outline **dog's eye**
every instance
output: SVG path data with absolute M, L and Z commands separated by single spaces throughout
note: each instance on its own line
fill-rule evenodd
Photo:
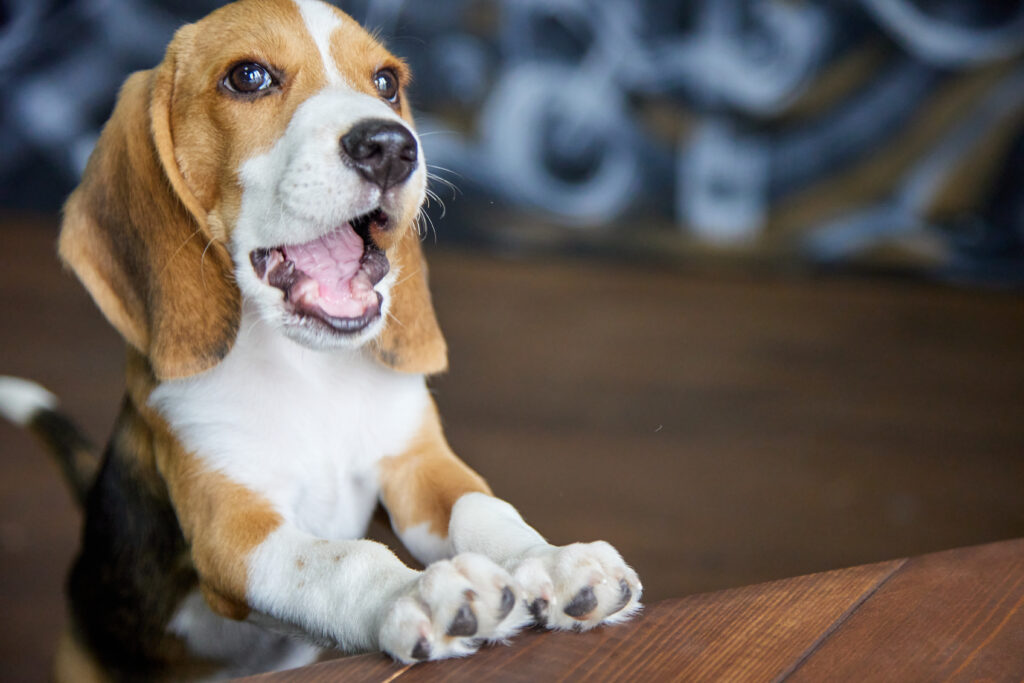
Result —
M 244 62 L 236 65 L 230 70 L 223 82 L 228 89 L 234 92 L 242 94 L 249 94 L 266 90 L 275 85 L 275 81 L 267 68 L 257 63 L 249 62 Z
M 399 85 L 397 75 L 390 69 L 383 69 L 374 74 L 373 81 L 379 95 L 387 101 L 394 103 L 397 99 Z

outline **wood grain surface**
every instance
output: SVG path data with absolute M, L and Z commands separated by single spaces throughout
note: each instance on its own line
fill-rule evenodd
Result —
M 435 303 L 451 350 L 451 370 L 432 384 L 452 446 L 554 543 L 603 538 L 615 544 L 641 575 L 652 611 L 660 600 L 1024 535 L 1024 298 L 1018 293 L 959 290 L 909 281 L 701 272 L 582 260 L 513 258 L 446 249 L 442 224 L 438 245 L 427 242 Z M 123 345 L 77 282 L 62 270 L 56 258 L 56 216 L 0 217 L 0 373 L 33 378 L 49 387 L 98 444 L 108 437 L 123 389 Z M 63 616 L 62 584 L 78 541 L 80 519 L 48 457 L 28 434 L 0 420 L 0 614 L 0 679 L 44 681 Z M 386 525 L 377 524 L 372 535 L 395 544 Z
M 1005 543 L 950 551 L 909 560 L 826 642 L 796 671 L 793 681 L 852 680 L 939 681 L 1024 681 L 1024 540 Z
M 1021 681 L 1024 672 L 1024 539 L 864 566 L 656 603 L 631 623 L 581 634 L 528 632 L 514 639 L 510 646 L 489 647 L 468 659 L 400 666 L 377 654 L 335 660 L 300 669 L 244 679 L 257 683 L 301 683 L 335 681 L 492 681 L 532 683 L 538 681 L 931 681 L 948 680 Z

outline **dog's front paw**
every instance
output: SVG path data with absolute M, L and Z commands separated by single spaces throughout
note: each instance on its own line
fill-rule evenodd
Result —
M 533 550 L 514 569 L 513 576 L 526 594 L 526 603 L 536 623 L 549 628 L 585 630 L 600 624 L 624 621 L 640 609 L 642 587 L 636 572 L 626 564 L 614 547 L 602 540 L 591 543 L 578 543 L 565 546 L 547 546 Z
M 520 589 L 510 574 L 485 557 L 471 553 L 463 553 L 452 558 L 431 564 L 387 610 L 380 633 L 380 647 L 397 660 L 408 663 L 467 655 L 475 652 L 481 643 L 489 641 L 504 641 L 531 621 Z

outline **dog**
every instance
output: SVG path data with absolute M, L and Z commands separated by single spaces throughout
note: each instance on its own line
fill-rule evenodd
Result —
M 85 510 L 82 546 L 68 579 L 70 622 L 54 662 L 57 680 L 162 680 L 232 676 L 307 664 L 325 647 L 351 652 L 382 650 L 404 664 L 471 654 L 484 642 L 504 642 L 528 624 L 575 631 L 626 620 L 640 608 L 641 582 L 615 549 L 605 541 L 552 546 L 451 451 L 425 379 L 447 368 L 447 349 L 433 310 L 416 222 L 426 194 L 427 171 L 407 100 L 408 68 L 351 18 L 319 0 L 239 0 L 176 32 L 160 65 L 128 77 L 77 188 L 65 205 L 58 252 L 126 342 L 126 394 L 111 440 L 97 466 L 48 391 L 21 379 L 0 383 L 0 406 L 11 419 L 34 428 L 53 445 Z M 384 545 L 362 538 L 379 502 L 399 539 L 425 569 L 410 569 Z

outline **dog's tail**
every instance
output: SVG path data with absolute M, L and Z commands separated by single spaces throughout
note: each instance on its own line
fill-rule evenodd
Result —
M 15 424 L 26 427 L 42 440 L 55 457 L 67 484 L 79 505 L 83 505 L 88 491 L 92 484 L 99 464 L 93 446 L 71 420 L 59 411 L 57 398 L 43 387 L 31 381 L 12 377 L 0 376 L 0 414 Z

